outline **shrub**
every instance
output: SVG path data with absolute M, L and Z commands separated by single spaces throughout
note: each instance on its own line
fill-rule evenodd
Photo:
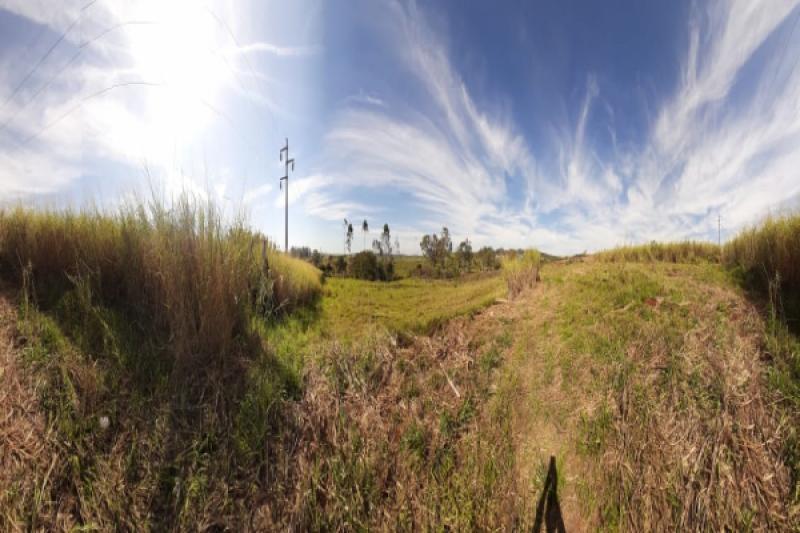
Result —
M 351 258 L 350 265 L 350 274 L 357 279 L 370 280 L 372 281 L 381 279 L 381 273 L 376 254 L 370 251 L 363 251 L 356 254 Z
M 357 279 L 373 281 L 392 281 L 394 274 L 394 265 L 391 260 L 385 261 L 380 261 L 377 255 L 370 251 L 363 251 L 354 255 L 351 259 L 349 267 L 351 276 Z
M 507 258 L 503 262 L 503 272 L 508 288 L 510 297 L 515 297 L 525 289 L 533 287 L 539 278 L 539 270 L 541 262 L 541 255 L 536 249 L 530 249 L 519 255 L 516 254 Z

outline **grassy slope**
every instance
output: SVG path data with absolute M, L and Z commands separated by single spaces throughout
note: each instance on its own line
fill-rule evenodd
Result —
M 725 271 L 714 265 L 652 265 L 587 263 L 545 267 L 540 295 L 513 328 L 513 354 L 507 374 L 516 393 L 515 415 L 520 478 L 540 488 L 545 463 L 550 455 L 557 458 L 562 505 L 569 529 L 601 528 L 630 530 L 667 529 L 719 529 L 784 528 L 797 525 L 797 496 L 792 474 L 792 435 L 786 424 L 792 414 L 770 383 L 773 370 L 760 362 L 762 342 L 769 336 L 762 319 Z
M 453 317 L 474 312 L 490 304 L 507 293 L 504 280 L 498 275 L 474 280 L 460 281 L 405 279 L 390 283 L 372 282 L 343 278 L 332 278 L 327 281 L 322 306 L 324 328 L 334 337 L 345 339 L 357 336 L 374 326 L 382 326 L 393 332 L 426 332 L 436 325 Z

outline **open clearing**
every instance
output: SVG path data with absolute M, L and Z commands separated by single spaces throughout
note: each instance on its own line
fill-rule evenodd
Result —
M 2 410 L 2 453 L 4 464 L 3 523 L 13 529 L 38 520 L 65 528 L 80 524 L 137 524 L 145 528 L 206 526 L 313 529 L 520 528 L 562 520 L 567 530 L 731 529 L 784 530 L 798 527 L 796 480 L 785 458 L 791 423 L 770 382 L 765 320 L 721 266 L 587 262 L 547 264 L 538 285 L 514 300 L 491 304 L 506 291 L 496 275 L 464 282 L 406 280 L 387 284 L 341 279 L 328 280 L 319 311 L 290 318 L 266 330 L 278 359 L 302 376 L 303 386 L 280 417 L 258 431 L 253 420 L 266 419 L 272 406 L 260 403 L 274 384 L 250 381 L 235 420 L 221 426 L 237 436 L 232 449 L 217 431 L 193 432 L 189 441 L 175 441 L 159 430 L 160 424 L 190 424 L 186 414 L 163 412 L 152 422 L 133 420 L 102 390 L 113 385 L 113 368 L 79 351 L 54 322 L 42 333 L 65 340 L 37 340 L 19 334 L 7 291 L 3 299 Z M 42 350 L 51 350 L 48 373 L 59 367 L 63 383 L 73 383 L 71 407 L 53 407 L 32 383 L 43 375 Z M 557 492 L 557 514 L 542 496 L 552 468 Z M 104 413 L 112 413 L 110 434 L 96 422 Z M 179 454 L 157 453 L 159 443 L 171 442 Z M 263 442 L 286 442 L 263 455 Z M 251 379 L 268 363 L 266 359 L 250 368 Z M 172 507 L 171 522 L 162 522 L 159 514 Z M 24 439 L 39 434 L 36 446 Z

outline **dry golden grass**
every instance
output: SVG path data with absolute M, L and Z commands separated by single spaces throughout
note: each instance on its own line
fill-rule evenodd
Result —
M 513 298 L 519 295 L 521 292 L 534 286 L 539 278 L 539 271 L 541 263 L 541 254 L 536 250 L 530 249 L 519 255 L 514 254 L 502 260 L 502 268 L 508 289 L 509 297 Z
M 724 245 L 724 258 L 727 265 L 740 267 L 746 272 L 759 277 L 762 282 L 778 278 L 780 284 L 788 290 L 796 291 L 800 290 L 800 214 L 768 218 L 758 225 L 744 230 L 734 239 Z
M 655 242 L 643 245 L 623 246 L 599 252 L 592 255 L 597 260 L 609 262 L 650 262 L 657 261 L 661 262 L 684 263 L 719 262 L 720 256 L 720 248 L 712 243 L 692 241 L 685 241 L 672 243 L 659 243 Z
M 36 211 L 22 208 L 0 211 L 0 271 L 20 284 L 25 280 L 33 296 L 46 308 L 77 287 L 89 302 L 120 311 L 142 326 L 143 333 L 155 334 L 168 340 L 170 354 L 180 367 L 221 361 L 235 350 L 236 338 L 244 334 L 251 314 L 267 315 L 311 303 L 321 292 L 320 274 L 313 266 L 280 253 L 264 238 L 249 231 L 241 220 L 225 226 L 216 207 L 183 197 L 170 207 L 158 202 L 132 204 L 112 214 L 89 210 L 79 212 Z

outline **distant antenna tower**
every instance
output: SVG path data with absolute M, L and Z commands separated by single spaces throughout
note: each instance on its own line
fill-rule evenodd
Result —
M 281 162 L 285 162 L 285 175 L 279 179 L 280 188 L 283 188 L 283 181 L 286 180 L 285 195 L 285 250 L 288 255 L 288 179 L 289 165 L 294 172 L 294 159 L 289 158 L 289 152 L 288 138 L 287 138 L 284 147 L 280 149 L 280 153 L 279 154 Z

